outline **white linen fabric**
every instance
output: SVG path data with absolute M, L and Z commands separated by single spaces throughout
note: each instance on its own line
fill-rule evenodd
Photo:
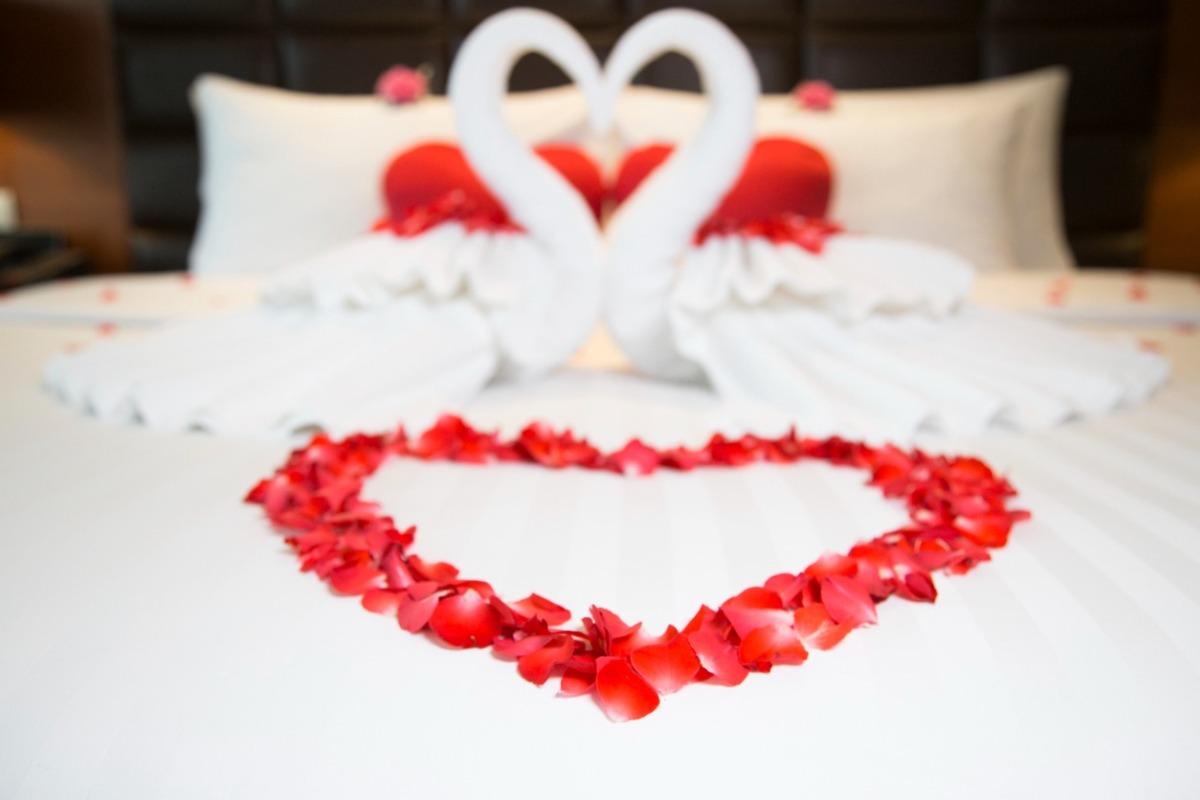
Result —
M 969 264 L 951 253 L 914 242 L 875 236 L 834 235 L 817 254 L 797 245 L 772 243 L 761 237 L 712 236 L 683 255 L 672 295 L 673 307 L 696 320 L 725 306 L 758 306 L 789 298 L 813 305 L 842 320 L 858 321 L 872 315 L 894 311 L 914 311 L 941 318 L 955 310 L 970 291 L 974 273 Z
M 1074 418 L 1106 413 L 1142 402 L 1165 381 L 1170 369 L 1165 360 L 1132 346 L 1102 343 L 1051 324 L 971 308 L 939 320 L 919 314 L 876 314 L 857 322 L 842 323 L 824 311 L 796 305 L 776 312 L 733 307 L 716 310 L 701 323 L 677 325 L 681 351 L 701 364 L 716 390 L 732 401 L 772 404 L 791 423 L 815 432 L 908 438 L 921 427 L 963 435 L 993 426 L 1034 429 L 1061 424 Z
M 949 249 L 984 270 L 1008 269 L 1018 263 L 1009 203 L 1006 190 L 1016 130 L 1012 109 L 1001 106 L 940 107 L 917 113 L 880 114 L 867 119 L 835 113 L 804 113 L 758 104 L 756 130 L 760 136 L 790 136 L 811 143 L 827 154 L 833 169 L 833 192 L 829 216 L 852 232 L 905 238 Z M 630 146 L 663 141 L 685 141 L 699 128 L 707 112 L 707 100 L 695 94 L 634 88 L 618 104 L 619 132 Z
M 1062 67 L 1051 67 L 970 84 L 887 90 L 839 91 L 834 113 L 868 127 L 887 117 L 930 114 L 971 115 L 979 109 L 993 109 L 1007 118 L 999 123 L 1015 129 L 1008 162 L 1003 168 L 1007 214 L 1012 230 L 1014 262 L 1008 266 L 1023 270 L 1064 270 L 1075 265 L 1065 234 L 1059 183 L 1059 156 L 1062 115 L 1070 74 Z M 762 98 L 760 119 L 769 117 L 782 123 L 808 113 L 797 108 L 791 96 L 772 95 Z
M 972 437 L 923 436 L 919 443 L 931 451 L 977 454 L 1010 477 L 1033 516 L 990 561 L 964 577 L 939 577 L 935 605 L 887 601 L 877 626 L 855 632 L 834 650 L 729 689 L 696 687 L 671 696 L 646 720 L 615 727 L 588 699 L 561 700 L 520 680 L 513 665 L 481 652 L 447 650 L 331 594 L 298 567 L 258 510 L 239 501 L 248 488 L 286 459 L 286 442 L 117 428 L 66 413 L 37 386 L 40 366 L 54 351 L 97 335 L 92 325 L 20 321 L 0 316 L 0 472 L 6 483 L 0 518 L 0 795 L 10 800 L 395 796 L 528 798 L 541 786 L 569 786 L 575 798 L 611 798 L 616 780 L 634 794 L 668 779 L 677 797 L 775 796 L 789 790 L 823 798 L 1190 797 L 1200 777 L 1192 752 L 1200 734 L 1200 506 L 1192 477 L 1200 470 L 1200 337 L 1166 326 L 1118 329 L 1159 342 L 1177 370 L 1173 384 L 1138 409 L 1018 436 L 994 429 Z M 509 465 L 485 469 L 399 460 L 374 477 L 365 491 L 399 521 L 419 524 L 418 552 L 450 561 L 515 598 L 537 590 L 581 615 L 589 602 L 605 605 L 655 631 L 766 577 L 883 531 L 898 520 L 897 506 L 862 486 L 862 473 L 813 465 L 657 475 L 647 480 Z M 735 420 L 727 406 L 703 390 L 583 370 L 534 386 L 491 387 L 461 409 L 477 424 L 513 432 L 530 419 L 546 419 L 612 445 L 635 434 L 658 446 L 763 428 L 760 420 Z M 175 277 L 159 276 L 164 293 L 185 292 Z M 715 766 L 692 769 L 698 753 Z
M 599 65 L 581 36 L 556 17 L 526 9 L 500 15 L 477 27 L 461 48 L 448 83 L 466 157 L 521 230 L 468 232 L 458 222 L 445 222 L 415 236 L 400 236 L 388 230 L 359 236 L 295 266 L 266 288 L 261 306 L 226 317 L 182 325 L 133 341 L 114 339 L 56 357 L 46 367 L 45 382 L 65 402 L 103 418 L 173 430 L 196 428 L 217 432 L 286 432 L 314 426 L 338 432 L 377 419 L 419 412 L 432 403 L 461 403 L 492 379 L 536 376 L 564 362 L 588 336 L 600 312 L 600 240 L 594 217 L 579 194 L 508 129 L 500 111 L 508 72 L 517 57 L 535 46 L 564 68 L 594 100 L 601 89 Z
M 921 427 L 968 434 L 993 425 L 1035 429 L 1140 403 L 1167 379 L 1170 367 L 1163 359 L 1132 346 L 1099 342 L 1055 324 L 1012 313 L 985 312 L 965 302 L 973 279 L 970 266 L 948 253 L 907 242 L 846 234 L 831 237 L 819 255 L 790 244 L 777 245 L 736 236 L 714 237 L 684 253 L 663 298 L 673 346 L 681 357 L 699 366 L 712 385 L 729 400 L 774 405 L 783 416 L 806 430 L 906 437 Z M 658 344 L 665 353 L 672 344 Z
M 120 273 L 84 277 L 27 287 L 0 297 L 0 321 L 42 324 L 57 322 L 78 326 L 111 324 L 123 328 L 151 327 L 178 320 L 252 308 L 259 302 L 265 278 L 258 276 L 213 276 L 195 280 L 184 274 Z M 1182 332 L 1195 331 L 1200 324 L 1200 308 L 1194 302 L 1200 295 L 1200 279 L 1185 273 L 1082 269 L 1070 275 L 1042 272 L 1007 272 L 976 275 L 970 288 L 969 301 L 991 309 L 1018 312 L 1065 323 L 1103 326 L 1178 326 Z
M 691 235 L 736 181 L 727 166 L 743 163 L 753 144 L 753 110 L 742 102 L 753 75 L 748 58 L 734 60 L 714 47 L 694 48 L 682 26 L 662 25 L 654 38 L 621 40 L 610 59 L 626 69 L 605 74 L 610 88 L 665 49 L 679 49 L 697 62 L 711 97 L 694 135 L 639 187 L 611 219 L 608 232 L 612 277 L 605 317 L 616 339 L 640 371 L 655 377 L 686 380 L 702 375 L 730 402 L 764 404 L 776 408 L 782 418 L 810 431 L 908 437 L 921 428 L 968 434 L 996 425 L 1035 429 L 1141 402 L 1169 375 L 1166 361 L 1131 347 L 1099 343 L 1065 330 L 1014 315 L 981 312 L 964 303 L 975 270 L 962 252 L 862 233 L 847 220 L 849 233 L 832 235 L 818 253 L 752 236 L 717 235 L 698 245 Z M 701 107 L 678 98 L 658 110 L 657 117 L 678 125 L 685 116 L 671 106 Z M 915 143 L 890 155 L 904 162 Z M 830 116 L 814 127 L 845 124 Z M 728 45 L 739 50 L 743 46 L 731 36 Z M 741 93 L 727 90 L 741 79 Z
M 115 273 L 32 285 L 5 295 L 0 303 L 0 319 L 19 321 L 59 321 L 76 324 L 150 326 L 197 316 L 211 316 L 214 312 L 239 310 L 253 306 L 257 302 L 262 280 L 256 276 L 212 276 L 199 281 L 186 273 L 175 273 L 166 281 L 161 273 Z
M 757 107 L 757 129 L 760 136 L 781 135 L 803 139 L 823 149 L 835 166 L 831 216 L 857 232 L 896 236 L 936 244 L 961 254 L 981 269 L 1064 269 L 1074 265 L 1063 231 L 1058 184 L 1058 138 L 1067 77 L 1061 68 L 1050 68 L 968 85 L 913 89 L 839 92 L 833 111 L 810 111 L 798 108 L 791 95 L 763 95 Z M 686 141 L 700 125 L 708 105 L 703 97 L 692 93 L 634 86 L 622 97 L 616 113 L 620 134 L 632 146 L 657 141 Z
M 593 274 L 576 281 L 560 276 L 565 270 L 545 247 L 527 235 L 511 232 L 469 231 L 457 223 L 445 223 L 418 237 L 399 237 L 385 231 L 361 236 L 342 246 L 284 270 L 266 280 L 261 298 L 267 307 L 287 309 L 301 307 L 317 312 L 386 309 L 416 292 L 431 303 L 451 303 L 460 298 L 469 298 L 487 320 L 486 346 L 499 351 L 501 374 L 515 376 L 543 371 L 563 362 L 590 332 L 596 316 L 594 308 L 598 292 L 587 283 L 594 283 L 598 267 L 581 252 L 580 259 Z M 548 340 L 547 319 L 557 317 Z M 387 361 L 378 361 L 377 371 L 386 372 Z
M 991 425 L 1040 429 L 1078 416 L 1104 413 L 1142 401 L 1165 381 L 1170 369 L 1163 359 L 1132 346 L 1103 343 L 1057 325 L 1014 314 L 985 311 L 963 303 L 971 289 L 971 267 L 953 256 L 922 245 L 876 237 L 832 236 L 822 253 L 740 237 L 713 237 L 684 255 L 669 296 L 669 325 L 679 353 L 699 365 L 715 388 L 730 401 L 767 403 L 804 430 L 907 437 L 923 426 L 956 433 L 975 433 Z
M 1019 273 L 995 273 L 977 276 L 975 295 L 987 298 L 990 308 L 1023 310 L 1054 319 L 1093 323 L 1178 325 L 1189 331 L 1200 325 L 1200 314 L 1194 304 L 1195 298 L 1200 296 L 1200 278 L 1184 273 L 1146 273 L 1138 271 L 1104 269 L 1066 275 Z
M 968 85 L 896 90 L 839 92 L 834 112 L 819 114 L 797 110 L 789 96 L 767 95 L 760 102 L 760 127 L 812 139 L 838 157 L 839 183 L 836 212 L 848 212 L 864 231 L 919 238 L 929 233 L 930 210 L 956 214 L 936 237 L 983 228 L 971 250 L 980 266 L 999 264 L 1024 269 L 1069 267 L 1073 263 L 1063 232 L 1058 184 L 1058 137 L 1067 73 L 1057 67 Z M 191 270 L 203 274 L 262 274 L 345 241 L 363 231 L 383 210 L 378 186 L 387 161 L 406 146 L 426 140 L 454 138 L 455 128 L 448 100 L 432 96 L 413 104 L 393 106 L 371 96 L 314 95 L 255 85 L 216 75 L 203 75 L 193 85 L 192 100 L 200 134 L 202 214 L 190 260 Z M 563 141 L 583 143 L 609 167 L 619 159 L 619 148 L 586 133 L 586 102 L 575 86 L 509 95 L 504 114 L 526 142 Z M 620 101 L 616 118 L 629 144 L 658 138 L 677 142 L 691 134 L 703 112 L 702 100 L 688 93 L 634 87 Z M 883 214 L 854 214 L 863 202 L 887 204 Z M 927 156 L 909 163 L 895 156 L 904 149 Z M 901 187 L 929 187 L 906 203 Z M 979 252 L 1003 235 L 1005 243 L 995 251 Z M 954 160 L 959 154 L 971 164 L 968 170 Z M 979 124 L 991 128 L 980 137 Z
M 325 310 L 318 314 L 301 307 L 268 308 L 170 326 L 155 334 L 132 339 L 109 338 L 77 352 L 60 354 L 46 365 L 45 382 L 64 403 L 111 423 L 142 424 L 160 430 L 200 429 L 223 434 L 266 434 L 318 427 L 343 432 L 372 420 L 379 424 L 405 409 L 415 414 L 441 402 L 458 404 L 475 393 L 496 373 L 497 352 L 484 317 L 465 299 L 432 304 L 410 294 L 372 311 Z
M 432 96 L 411 104 L 391 105 L 377 97 L 314 95 L 255 85 L 220 76 L 204 74 L 193 85 L 191 96 L 199 131 L 202 166 L 200 183 L 201 217 L 189 260 L 191 272 L 207 275 L 264 274 L 319 253 L 363 233 L 385 212 L 381 187 L 384 171 L 391 158 L 410 146 L 430 140 L 457 140 L 454 114 L 446 97 Z M 579 140 L 586 125 L 586 103 L 577 88 L 565 88 L 514 94 L 505 99 L 504 112 L 516 131 L 528 142 Z

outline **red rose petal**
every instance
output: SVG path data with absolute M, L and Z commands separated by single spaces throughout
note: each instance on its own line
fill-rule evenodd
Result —
M 615 613 L 598 606 L 592 606 L 590 609 L 591 619 L 584 622 L 591 622 L 597 633 L 595 644 L 599 652 L 610 653 L 614 643 L 631 636 L 637 632 L 641 626 L 640 622 L 632 626 L 627 624 Z
M 630 633 L 619 640 L 619 646 L 624 651 L 612 655 L 627 655 L 638 649 L 654 645 L 668 644 L 674 641 L 681 632 L 672 625 L 668 625 L 662 634 L 657 636 L 650 634 L 640 623 L 630 628 Z
M 595 681 L 594 671 L 590 672 L 567 668 L 561 677 L 559 695 L 565 697 L 575 697 L 590 693 L 593 688 Z
M 956 480 L 989 481 L 994 478 L 994 474 L 990 467 L 978 458 L 960 457 L 953 460 L 949 466 L 949 475 Z
M 803 591 L 807 579 L 802 575 L 795 575 L 784 573 L 773 576 L 767 580 L 763 587 L 778 595 L 784 607 L 791 607 Z
M 617 722 L 631 721 L 642 718 L 655 710 L 660 702 L 658 694 L 624 659 L 604 657 L 597 660 L 597 673 L 595 683 L 597 702 L 610 720 Z
M 326 545 L 331 545 L 339 539 L 329 527 L 321 526 L 299 535 L 291 538 L 290 542 L 302 553 L 306 553 L 313 549 Z
M 855 560 L 845 555 L 827 552 L 805 570 L 805 574 L 810 577 L 820 579 L 835 575 L 850 577 L 856 573 L 858 566 Z
M 661 451 L 661 464 L 682 471 L 689 471 L 707 462 L 707 454 L 701 450 L 694 450 L 682 447 L 677 447 Z
M 874 602 L 867 591 L 855 580 L 838 575 L 834 575 L 821 580 L 821 600 L 832 619 L 839 624 L 843 623 L 854 627 L 877 622 L 877 617 Z
M 366 562 L 352 563 L 332 571 L 329 576 L 329 582 L 331 586 L 337 593 L 345 595 L 361 595 L 374 586 L 379 579 L 383 577 L 383 573 L 372 565 Z
M 416 633 L 424 629 L 429 622 L 439 604 L 439 598 L 435 595 L 429 595 L 420 599 L 409 598 L 400 604 L 397 610 L 397 619 L 401 628 L 412 633 Z
M 300 559 L 301 569 L 325 578 L 334 592 L 359 595 L 366 610 L 394 614 L 402 628 L 415 632 L 430 628 L 452 647 L 491 646 L 497 656 L 516 659 L 520 675 L 539 685 L 561 670 L 560 694 L 570 696 L 596 691 L 598 701 L 614 719 L 635 719 L 656 708 L 658 696 L 699 680 L 736 686 L 750 671 L 803 662 L 809 650 L 832 648 L 853 628 L 876 621 L 875 604 L 893 595 L 929 603 L 937 597 L 932 571 L 963 573 L 991 557 L 987 548 L 1005 545 L 1013 525 L 1030 514 L 1007 507 L 1015 489 L 979 459 L 936 456 L 838 439 L 799 438 L 794 431 L 775 439 L 746 435 L 731 440 L 717 434 L 699 450 L 655 450 L 635 440 L 613 455 L 602 453 L 572 433 L 534 424 L 514 440 L 475 430 L 459 417 L 447 416 L 414 440 L 401 429 L 382 436 L 355 434 L 338 441 L 321 434 L 293 453 L 276 474 L 256 484 L 245 500 L 262 505 L 268 520 L 289 531 L 286 541 Z M 871 485 L 907 506 L 910 524 L 856 545 L 845 555 L 825 555 L 798 575 L 782 573 L 725 601 L 717 612 L 703 605 L 681 634 L 672 626 L 657 636 L 605 609 L 593 607 L 578 630 L 554 630 L 569 620 L 569 610 L 534 593 L 515 603 L 504 602 L 485 581 L 460 579 L 453 565 L 426 561 L 411 553 L 416 528 L 398 530 L 393 519 L 359 495 L 364 482 L 386 458 L 397 455 L 471 462 L 525 461 L 539 464 L 648 473 L 656 468 L 730 467 L 757 462 L 789 463 L 814 458 L 867 471 Z M 782 235 L 771 223 L 753 235 Z
M 808 647 L 827 651 L 840 642 L 853 628 L 849 625 L 835 623 L 823 605 L 817 603 L 797 609 L 794 613 L 794 628 L 804 644 Z
M 937 597 L 937 590 L 931 576 L 923 572 L 912 572 L 905 576 L 902 583 L 903 588 L 900 594 L 910 600 L 926 602 L 934 602 Z
M 789 625 L 792 617 L 784 608 L 780 597 L 776 592 L 760 587 L 752 587 L 727 601 L 720 608 L 721 613 L 727 618 L 739 637 L 744 637 L 754 630 L 768 625 Z
M 554 638 L 550 635 L 533 635 L 518 639 L 497 638 L 493 643 L 493 652 L 498 656 L 506 658 L 519 658 L 542 648 Z
M 954 527 L 970 538 L 976 543 L 986 547 L 1003 547 L 1007 542 L 1008 536 L 1012 526 L 1012 521 L 1006 513 L 974 517 L 959 517 L 954 520 Z
M 412 585 L 416 580 L 403 559 L 400 547 L 394 546 L 385 552 L 380 564 L 387 578 L 387 582 L 390 587 L 396 589 L 403 589 Z
M 808 653 L 799 634 L 791 625 L 771 625 L 756 629 L 743 638 L 739 646 L 739 657 L 743 664 L 753 665 L 760 670 L 778 664 L 786 664 L 795 665 L 803 663 L 808 657 Z
M 682 634 L 689 635 L 701 629 L 711 623 L 716 613 L 706 605 L 702 605 L 698 611 L 683 629 Z
M 458 569 L 447 563 L 440 562 L 428 563 L 424 561 L 418 556 L 414 554 L 409 556 L 407 560 L 409 568 L 423 578 L 444 583 L 450 583 L 458 577 Z
M 405 593 L 381 589 L 370 589 L 362 595 L 361 604 L 365 609 L 374 613 L 387 614 L 395 613 L 398 609 L 406 595 Z
M 470 589 L 476 592 L 486 599 L 490 599 L 494 597 L 495 593 L 491 585 L 485 581 L 473 580 L 456 580 L 453 584 L 455 589 L 460 592 L 466 589 Z
M 416 525 L 409 527 L 402 531 L 391 528 L 386 532 L 390 540 L 404 548 L 411 546 L 415 538 L 416 530 Z
M 647 446 L 638 439 L 632 439 L 620 450 L 609 456 L 608 462 L 613 470 L 626 475 L 648 475 L 652 473 L 659 467 L 661 460 L 658 452 Z
M 423 600 L 441 589 L 441 585 L 434 581 L 422 581 L 411 584 L 407 589 L 408 596 L 415 600 Z
M 526 617 L 541 619 L 550 625 L 561 625 L 569 621 L 571 614 L 569 610 L 547 599 L 536 594 L 532 594 L 523 599 L 509 604 L 512 609 Z
M 518 672 L 526 680 L 539 686 L 545 683 L 554 669 L 568 661 L 573 654 L 575 645 L 571 638 L 567 636 L 562 636 L 554 639 L 544 647 L 519 658 L 518 663 Z
M 483 595 L 469 589 L 463 592 L 440 599 L 429 620 L 429 626 L 444 642 L 456 647 L 481 647 L 489 645 L 500 632 L 500 624 L 497 612 Z
M 710 625 L 687 635 L 688 641 L 695 653 L 703 669 L 710 673 L 715 682 L 731 686 L 739 685 L 745 678 L 749 671 L 741 663 L 736 647 L 727 640 L 716 633 Z
M 693 681 L 701 665 L 686 636 L 677 636 L 670 643 L 650 645 L 633 651 L 630 657 L 632 665 L 643 678 L 658 692 L 662 694 L 672 693 Z
M 729 440 L 718 433 L 712 437 L 707 445 L 711 461 L 716 464 L 732 467 L 741 466 L 753 462 L 762 452 L 761 447 L 762 441 L 752 436 L 744 436 L 739 439 Z
M 586 441 L 576 439 L 569 429 L 559 434 L 543 423 L 533 423 L 522 430 L 516 443 L 516 452 L 529 460 L 551 468 L 561 468 L 569 466 L 588 466 L 596 463 L 600 454 L 598 450 Z

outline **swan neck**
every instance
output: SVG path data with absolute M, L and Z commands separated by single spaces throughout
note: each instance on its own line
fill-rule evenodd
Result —
M 458 136 L 466 160 L 508 211 L 509 215 L 536 238 L 553 243 L 582 236 L 599 237 L 595 221 L 583 198 L 570 184 L 523 143 L 504 119 L 503 106 L 509 74 L 519 58 L 530 51 L 540 52 L 555 62 L 578 84 L 593 108 L 601 91 L 598 62 L 580 36 L 557 17 L 530 9 L 520 9 L 496 15 L 478 26 L 461 48 L 451 70 L 448 93 L 455 117 Z

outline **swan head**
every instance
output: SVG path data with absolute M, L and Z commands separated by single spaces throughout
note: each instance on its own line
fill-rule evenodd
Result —
M 757 72 L 744 45 L 728 27 L 710 15 L 689 9 L 668 9 L 647 15 L 626 31 L 610 54 L 605 64 L 601 109 L 604 117 L 599 121 L 612 126 L 618 97 L 642 67 L 667 52 L 678 52 L 687 57 L 697 66 L 702 86 L 715 102 L 756 102 L 760 89 Z
M 508 76 L 518 59 L 529 52 L 538 52 L 560 67 L 583 94 L 588 107 L 588 126 L 595 133 L 607 132 L 613 114 L 603 104 L 604 88 L 600 63 L 587 42 L 574 28 L 553 14 L 530 8 L 517 8 L 498 13 L 488 18 L 474 29 L 459 52 L 451 69 L 448 84 L 448 94 L 453 102 L 458 98 L 476 100 L 482 91 L 496 101 L 506 93 Z M 479 86 L 477 82 L 485 74 L 497 83 L 492 86 Z M 487 70 L 476 69 L 480 62 L 487 63 Z

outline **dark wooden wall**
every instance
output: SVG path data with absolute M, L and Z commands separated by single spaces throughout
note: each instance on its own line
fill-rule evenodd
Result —
M 127 245 L 130 235 L 126 156 L 116 66 L 124 62 L 119 37 L 113 34 L 111 10 L 105 0 L 0 0 L 0 185 L 16 189 L 23 224 L 62 231 L 87 250 L 98 270 L 118 270 L 130 267 Z M 1148 200 L 1143 264 L 1150 268 L 1200 269 L 1200 0 L 1175 0 L 1170 8 L 1162 96 L 1152 148 L 1153 170 Z M 771 2 L 733 3 L 716 3 L 737 10 L 745 19 L 733 21 L 752 36 L 758 58 L 768 60 L 777 31 L 753 21 Z M 927 9 L 951 9 L 960 3 L 925 0 L 893 4 L 873 0 L 825 0 L 816 4 L 824 8 Z M 219 15 L 235 7 L 266 8 L 268 0 L 193 0 L 180 6 Z M 393 4 L 403 17 L 422 7 L 437 17 L 443 2 L 404 3 L 397 0 Z M 355 0 L 333 4 L 346 14 L 358 7 L 386 8 L 392 0 Z M 1044 0 L 1036 5 L 1049 15 L 1081 6 L 1069 0 Z M 320 19 L 311 18 L 303 34 L 320 45 Z M 150 0 L 121 0 L 125 10 L 160 6 Z M 608 3 L 593 1 L 570 5 L 575 16 Z M 315 0 L 287 0 L 288 8 L 330 7 Z M 781 52 L 780 57 L 806 63 L 819 55 Z M 485 4 L 446 0 L 447 7 L 480 9 Z M 1115 0 L 1090 3 L 1101 11 L 1126 5 Z M 198 28 L 198 35 L 222 31 L 222 24 L 214 23 Z M 834 31 L 827 45 L 854 43 Z M 179 99 L 159 98 L 170 110 Z M 537 82 L 542 76 L 528 73 L 522 81 Z M 1092 29 L 1080 24 L 1081 37 Z M 1030 7 L 1027 2 L 1000 5 Z
M 64 233 L 88 254 L 93 270 L 116 271 L 129 268 L 126 198 L 108 12 L 104 0 L 0 0 L 0 185 L 16 191 L 21 226 Z
M 786 91 L 803 79 L 824 78 L 840 89 L 884 88 L 970 82 L 1061 63 L 1071 71 L 1072 83 L 1066 105 L 1060 177 L 1068 238 L 1079 263 L 1104 266 L 1139 265 L 1145 252 L 1146 206 L 1167 13 L 1166 0 L 527 0 L 567 18 L 601 55 L 632 22 L 659 7 L 677 4 L 701 8 L 724 20 L 745 41 L 767 92 Z M 439 87 L 461 41 L 478 21 L 507 4 L 494 0 L 113 0 L 119 91 L 122 103 L 133 259 L 140 269 L 178 269 L 183 265 L 199 209 L 195 188 L 199 162 L 186 89 L 196 74 L 207 71 L 309 92 L 363 92 L 383 69 L 395 63 L 429 63 Z M 670 88 L 697 89 L 695 71 L 683 58 L 666 57 L 643 70 L 640 82 Z M 563 75 L 536 57 L 518 64 L 510 85 L 519 90 L 562 83 Z
M 1177 0 L 1172 9 L 1169 24 L 1162 106 L 1156 138 L 1154 167 L 1149 201 L 1148 240 L 1145 263 L 1150 268 L 1200 272 L 1200 0 Z

